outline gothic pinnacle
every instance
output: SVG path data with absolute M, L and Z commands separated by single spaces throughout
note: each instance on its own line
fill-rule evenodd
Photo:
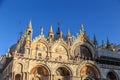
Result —
M 68 28 L 67 37 L 70 37 L 70 30 Z
M 52 25 L 51 24 L 49 31 L 49 33 L 53 33 Z
M 81 24 L 81 30 L 84 31 L 84 24 Z
M 31 19 L 28 26 L 28 28 L 31 28 L 32 30 L 32 24 Z
M 93 43 L 95 46 L 96 47 L 98 43 L 96 37 L 96 35 L 94 33 Z
M 44 30 L 42 26 L 40 28 L 40 35 L 43 35 L 43 30 Z

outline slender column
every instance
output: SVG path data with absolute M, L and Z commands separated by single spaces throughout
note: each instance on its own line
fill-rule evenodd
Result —
M 29 76 L 31 75 L 29 74 L 31 73 L 27 72 L 27 80 L 30 80 Z
M 15 80 L 15 72 L 12 72 L 12 80 Z
M 25 71 L 23 74 L 23 80 L 26 80 L 26 77 L 27 75 Z
M 50 80 L 53 80 L 53 76 L 54 75 L 50 74 Z
M 23 73 L 21 73 L 21 79 L 19 80 L 23 80 Z
M 52 80 L 54 80 L 54 75 L 52 75 Z
M 25 80 L 25 73 L 22 73 L 22 80 Z

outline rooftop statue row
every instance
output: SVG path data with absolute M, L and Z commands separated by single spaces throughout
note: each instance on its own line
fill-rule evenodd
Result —
M 39 51 L 43 51 L 43 55 L 44 53 L 49 54 L 51 54 L 50 49 L 52 52 L 51 47 L 53 48 L 54 43 L 61 41 L 67 46 L 67 50 L 66 49 L 60 50 L 61 51 L 54 50 L 53 53 L 56 51 L 58 52 L 55 52 L 59 54 L 59 52 L 66 51 L 66 52 L 63 53 L 69 53 L 69 59 L 75 60 L 75 58 L 77 59 L 84 58 L 94 60 L 93 57 L 97 55 L 98 57 L 105 56 L 114 57 L 119 58 L 120 54 L 113 54 L 115 53 L 119 53 L 120 51 L 120 45 L 115 45 L 110 43 L 108 38 L 106 43 L 105 44 L 102 40 L 102 45 L 100 46 L 98 46 L 98 43 L 95 35 L 95 33 L 92 41 L 90 40 L 88 34 L 87 36 L 83 23 L 81 26 L 80 33 L 75 36 L 76 37 L 72 36 L 71 35 L 70 31 L 69 29 L 66 36 L 63 35 L 61 29 L 60 31 L 60 27 L 58 27 L 58 29 L 55 35 L 53 32 L 52 26 L 51 24 L 49 31 L 48 30 L 48 35 L 46 38 L 43 33 L 44 33 L 44 30 L 42 26 L 40 29 L 40 35 L 36 37 L 33 40 L 32 37 L 33 32 L 31 20 L 27 28 L 24 33 L 17 42 L 16 44 L 12 45 L 8 51 L 8 52 L 5 56 L 1 57 L 0 56 L 0 61 L 3 60 L 3 62 L 6 58 L 6 57 L 10 58 L 8 57 L 14 57 L 15 55 L 18 56 L 22 56 L 24 57 L 26 55 L 30 55 L 25 53 L 33 53 L 33 54 L 36 53 L 37 55 L 37 52 L 33 50 L 35 49 Z M 37 45 L 33 45 L 35 41 L 39 41 L 39 39 L 45 41 L 46 45 L 42 45 L 42 47 L 38 47 Z M 53 58 L 56 60 L 61 59 L 61 56 L 56 57 L 58 58 Z M 45 57 L 38 56 L 39 58 L 44 59 Z M 35 46 L 35 48 L 31 49 L 31 45 L 33 47 Z M 80 43 L 84 43 L 82 45 L 78 44 Z M 48 60 L 48 55 L 45 55 L 47 57 L 46 60 L 47 58 Z M 31 54 L 32 58 L 33 56 L 32 54 Z M 62 47 L 63 46 L 59 47 L 62 48 Z M 37 58 L 36 57 L 36 56 L 33 57 Z M 41 48 L 40 50 L 38 49 Z M 47 44 L 47 48 L 46 46 Z M 49 51 L 48 49 L 49 47 Z M 91 48 L 91 52 L 90 50 Z M 86 44 L 88 45 L 85 45 Z M 44 50 L 41 50 L 42 49 Z M 63 57 L 63 54 L 62 55 Z M 49 56 L 50 58 L 50 55 Z
M 95 34 L 94 35 L 93 40 L 90 40 L 88 34 L 87 36 L 86 32 L 84 28 L 84 26 L 85 25 L 81 24 L 81 27 L 79 35 L 77 32 L 76 36 L 71 36 L 70 31 L 69 29 L 66 36 L 65 37 L 62 33 L 62 30 L 61 32 L 59 25 L 58 27 L 58 31 L 57 29 L 56 34 L 53 33 L 53 29 L 51 24 L 50 28 L 48 32 L 48 36 L 46 37 L 44 37 L 44 30 L 42 26 L 40 29 L 40 35 L 36 37 L 33 39 L 32 38 L 33 31 L 32 27 L 32 23 L 31 20 L 25 32 L 20 38 L 17 43 L 18 44 L 24 44 L 22 45 L 26 44 L 23 42 L 26 40 L 35 41 L 37 38 L 42 37 L 48 41 L 48 42 L 52 42 L 60 39 L 64 40 L 65 42 L 71 44 L 77 40 L 78 39 L 83 42 L 87 42 L 94 46 L 96 48 L 100 48 L 107 49 L 113 51 L 115 51 L 115 49 L 114 49 L 116 45 L 111 44 L 109 41 L 109 40 L 108 38 L 106 43 L 105 44 L 102 40 L 102 45 L 100 46 L 98 46 L 98 44 Z M 15 48 L 15 45 L 13 45 L 10 50 Z M 16 46 L 16 49 L 20 47 L 21 46 Z
M 33 39 L 32 38 L 33 31 L 32 27 L 32 23 L 31 20 L 27 28 L 24 33 L 20 38 L 16 44 L 12 45 L 12 48 L 11 46 L 9 52 L 16 52 L 15 50 L 19 50 L 17 52 L 24 53 L 23 47 L 28 48 L 30 47 L 29 43 L 30 44 L 40 37 L 41 37 L 47 41 L 49 43 L 54 42 L 59 40 L 63 40 L 66 44 L 71 45 L 78 40 L 82 42 L 86 42 L 90 44 L 95 48 L 98 49 L 98 48 L 100 49 L 104 49 L 117 52 L 119 51 L 119 47 L 117 47 L 117 46 L 110 43 L 109 40 L 110 39 L 107 39 L 107 43 L 102 42 L 102 45 L 100 46 L 98 46 L 98 44 L 95 34 L 94 35 L 93 40 L 90 40 L 88 34 L 87 36 L 86 32 L 84 28 L 84 26 L 82 23 L 81 26 L 80 33 L 75 36 L 71 36 L 70 31 L 69 29 L 66 36 L 63 35 L 61 29 L 60 31 L 60 27 L 58 27 L 58 29 L 55 35 L 53 32 L 52 25 L 51 25 L 49 30 L 48 32 L 48 36 L 46 37 L 44 37 L 44 30 L 42 26 L 40 29 L 40 35 L 36 37 Z M 27 46 L 26 44 L 27 42 Z

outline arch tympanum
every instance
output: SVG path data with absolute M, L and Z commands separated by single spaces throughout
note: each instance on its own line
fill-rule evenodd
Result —
M 41 65 L 42 66 L 37 66 L 32 69 L 30 73 L 30 80 L 50 80 L 50 75 L 49 77 L 50 73 L 49 70 L 45 67 Z
M 15 76 L 15 80 L 22 80 L 22 76 L 20 74 L 16 74 Z
M 76 47 L 74 51 L 75 58 L 79 58 L 83 59 L 92 60 L 93 59 L 91 51 L 90 51 L 88 47 L 87 49 L 87 47 L 83 45 L 80 45 Z
M 70 70 L 65 67 L 61 67 L 57 68 L 57 69 L 55 73 L 55 80 L 70 80 L 70 78 L 71 72 L 69 71 Z
M 100 76 L 100 74 L 98 70 L 95 66 L 91 65 L 86 65 L 82 66 L 82 68 L 80 70 L 80 75 L 82 80 L 99 80 Z

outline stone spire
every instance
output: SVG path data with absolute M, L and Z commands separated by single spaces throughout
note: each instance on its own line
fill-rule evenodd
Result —
M 67 34 L 67 38 L 68 37 L 72 36 L 70 34 L 70 30 L 68 30 Z
M 28 55 L 28 54 L 30 50 L 32 39 L 32 30 L 33 32 L 32 27 L 32 22 L 30 21 L 28 25 L 26 30 L 25 31 L 24 35 L 21 37 L 16 46 L 15 51 L 19 53 L 22 53 Z
M 85 25 L 81 24 L 81 30 L 84 31 L 84 26 Z
M 107 36 L 107 39 L 106 48 L 110 48 L 110 42 Z
M 59 37 L 60 35 L 60 31 L 61 33 L 60 26 L 60 22 L 56 23 L 58 24 L 58 29 L 56 33 Z
M 31 41 L 32 37 L 32 30 L 33 32 L 32 28 L 32 24 L 31 19 L 26 30 L 26 35 L 27 39 L 30 39 Z
M 32 24 L 31 19 L 28 26 L 28 29 L 32 29 Z
M 61 33 L 60 28 L 58 25 L 58 29 L 56 33 L 58 35 L 60 35 L 60 31 Z
M 84 24 L 81 24 L 80 36 L 81 35 L 85 35 Z
M 81 41 L 85 42 L 86 40 L 87 42 L 87 38 L 84 28 L 84 26 L 85 25 L 81 24 L 80 37 Z
M 44 30 L 42 26 L 40 28 L 40 35 L 43 35 L 43 32 Z
M 48 37 L 50 39 L 54 39 L 54 35 L 52 27 L 52 25 L 51 25 L 49 30 Z
M 67 40 L 69 41 L 71 37 L 69 28 L 67 34 Z
M 108 37 L 107 38 L 107 45 L 111 44 L 110 43 Z
M 58 29 L 55 35 L 55 38 L 56 40 L 60 38 L 60 34 L 61 32 L 60 27 L 60 23 L 58 23 Z
M 104 40 L 102 40 L 102 48 L 104 48 Z
M 51 24 L 49 31 L 49 33 L 53 33 L 52 25 Z
M 62 40 L 62 30 L 60 33 L 60 37 Z
M 30 54 L 30 50 L 32 39 L 32 35 L 33 29 L 32 28 L 32 24 L 31 19 L 30 21 L 27 28 L 26 33 L 26 37 L 25 44 L 23 44 L 24 48 L 22 52 L 23 54 L 24 52 L 25 56 L 29 57 L 27 56 Z
M 98 44 L 96 37 L 96 35 L 94 33 L 93 43 L 95 46 L 96 48 Z

